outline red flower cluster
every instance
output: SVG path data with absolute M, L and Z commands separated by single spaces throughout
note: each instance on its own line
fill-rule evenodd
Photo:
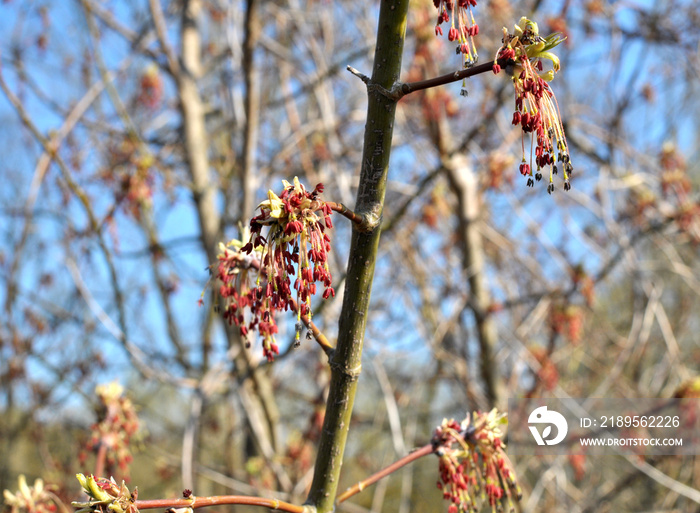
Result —
M 453 419 L 445 420 L 437 428 L 432 439 L 434 451 L 439 456 L 439 465 L 440 479 L 437 483 L 438 488 L 443 491 L 443 497 L 451 502 L 448 513 L 462 513 L 479 508 L 479 497 L 486 497 L 493 511 L 505 503 L 513 510 L 512 498 L 520 499 L 521 491 L 516 481 L 512 466 L 504 451 L 504 445 L 501 440 L 502 434 L 498 426 L 506 421 L 503 415 L 498 415 L 495 409 L 488 413 L 475 412 L 472 418 L 468 417 L 461 424 Z
M 262 303 L 258 301 L 256 280 L 257 274 L 255 265 L 260 263 L 254 258 L 240 254 L 241 242 L 234 240 L 225 245 L 220 243 L 220 252 L 218 256 L 218 261 L 216 277 L 222 282 L 219 292 L 225 304 L 223 315 L 230 325 L 235 324 L 239 329 L 241 336 L 247 341 L 245 346 L 249 347 L 248 332 L 258 329 L 268 343 L 265 347 L 265 354 L 278 352 L 277 346 L 269 340 L 277 331 L 273 312 L 269 311 L 263 320 L 262 311 Z M 246 321 L 244 314 L 245 309 L 250 309 L 252 316 Z
M 302 328 L 301 315 L 311 317 L 311 298 L 317 291 L 317 281 L 324 286 L 323 299 L 335 296 L 330 269 L 328 265 L 328 253 L 332 247 L 326 229 L 332 227 L 330 207 L 317 196 L 323 192 L 323 185 L 319 184 L 309 193 L 296 177 L 293 184 L 283 180 L 284 189 L 279 196 L 268 190 L 268 199 L 259 205 L 261 213 L 250 222 L 251 239 L 245 246 L 234 240 L 220 253 L 217 276 L 223 282 L 219 292 L 227 302 L 224 315 L 230 323 L 239 326 L 242 337 L 247 337 L 250 331 L 257 330 L 263 338 L 263 349 L 265 357 L 271 362 L 279 351 L 275 338 L 278 328 L 275 320 L 274 311 L 297 310 L 297 341 Z M 251 268 L 258 271 L 254 285 L 251 279 Z M 252 313 L 247 322 L 243 313 L 246 308 Z M 262 233 L 264 227 L 268 227 L 266 234 Z
M 92 425 L 91 437 L 86 446 L 86 450 L 97 453 L 102 447 L 105 451 L 105 461 L 107 465 L 107 470 L 113 469 L 117 466 L 125 477 L 128 477 L 128 467 L 132 460 L 130 445 L 133 437 L 137 435 L 139 428 L 139 421 L 133 405 L 129 399 L 123 395 L 123 387 L 116 383 L 97 386 L 95 391 L 104 409 L 104 413 L 100 422 Z M 81 453 L 81 460 L 86 459 L 86 453 Z
M 457 42 L 456 53 L 463 55 L 463 63 L 464 67 L 470 67 L 476 62 L 478 57 L 473 38 L 479 33 L 479 28 L 475 21 L 472 11 L 472 7 L 477 5 L 476 0 L 433 0 L 434 5 L 438 10 L 438 16 L 435 31 L 436 35 L 442 35 L 443 31 L 440 25 L 451 21 L 451 26 L 448 32 L 448 38 L 450 42 Z M 457 21 L 457 27 L 455 27 L 455 18 Z
M 560 165 L 562 171 L 565 191 L 571 188 L 569 179 L 573 169 L 557 102 L 549 83 L 559 68 L 559 59 L 549 51 L 563 40 L 559 33 L 543 38 L 538 35 L 537 24 L 523 17 L 519 24 L 515 26 L 516 34 L 509 34 L 504 27 L 503 45 L 498 52 L 495 60 L 513 60 L 512 79 L 515 90 L 515 111 L 511 124 L 521 126 L 523 134 L 523 157 L 519 172 L 527 178 L 527 186 L 533 186 L 534 182 L 542 179 L 541 169 L 550 165 L 550 176 L 547 190 L 551 194 L 554 190 L 553 174 L 558 174 Z M 524 134 L 533 133 L 535 160 L 536 169 L 533 173 L 532 158 L 532 148 L 529 163 L 525 158 Z M 542 60 L 551 60 L 554 69 L 544 73 Z M 502 69 L 495 61 L 493 71 L 497 74 Z
M 155 110 L 161 102 L 163 95 L 163 81 L 156 66 L 151 66 L 145 70 L 140 79 L 140 91 L 138 97 L 139 104 L 140 103 L 151 110 Z

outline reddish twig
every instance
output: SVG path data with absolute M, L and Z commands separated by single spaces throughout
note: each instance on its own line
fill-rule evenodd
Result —
M 424 456 L 434 452 L 434 445 L 428 444 L 412 452 L 364 480 L 357 483 L 338 496 L 337 502 L 341 503 L 354 495 L 363 491 L 366 487 L 371 485 L 383 478 L 391 474 L 402 467 Z
M 366 221 L 362 216 L 357 214 L 351 210 L 341 203 L 331 202 L 326 201 L 325 203 L 334 211 L 340 214 L 348 219 L 354 223 L 358 225 L 362 225 Z
M 107 449 L 107 444 L 103 443 L 100 443 L 98 451 L 97 451 L 95 467 L 95 471 L 94 475 L 101 476 L 105 474 L 104 470 L 105 468 Z
M 300 319 L 310 331 L 317 342 L 321 347 L 325 354 L 330 357 L 334 349 L 334 348 L 323 333 L 319 329 L 312 320 L 310 320 L 306 314 L 301 314 Z M 295 300 L 291 299 L 291 304 L 294 311 L 298 313 L 298 306 Z
M 140 510 L 162 508 L 189 508 L 196 509 L 204 507 L 219 505 L 244 505 L 261 506 L 274 510 L 278 510 L 293 513 L 304 513 L 305 507 L 274 499 L 248 496 L 224 495 L 226 496 L 196 497 L 185 499 L 138 500 L 133 504 Z

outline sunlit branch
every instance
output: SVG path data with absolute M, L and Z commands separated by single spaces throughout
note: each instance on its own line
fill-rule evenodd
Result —
M 400 86 L 401 97 L 417 91 L 439 86 L 455 82 L 480 74 L 493 70 L 494 62 L 489 61 L 483 64 L 471 67 L 458 71 L 450 73 L 430 79 L 407 83 L 402 83 Z M 497 60 L 498 65 L 505 69 L 508 64 L 513 62 L 506 59 Z
M 359 78 L 367 85 L 368 89 L 374 90 L 392 100 L 397 101 L 408 94 L 418 91 L 452 83 L 480 74 L 493 71 L 494 63 L 495 62 L 488 62 L 483 64 L 471 67 L 426 80 L 406 83 L 397 83 L 389 90 L 371 82 L 369 78 L 351 66 L 347 66 L 348 71 Z M 507 59 L 498 59 L 495 63 L 507 70 L 507 65 L 512 65 L 514 61 Z
M 337 502 L 341 503 L 353 496 L 361 492 L 367 487 L 375 483 L 381 479 L 391 474 L 406 465 L 424 456 L 434 452 L 434 448 L 433 444 L 428 444 L 412 452 L 388 466 L 369 477 L 357 483 L 338 496 Z
M 341 203 L 331 202 L 326 201 L 325 203 L 334 211 L 345 217 L 357 225 L 362 226 L 366 221 L 363 216 L 359 215 L 351 210 Z
M 274 499 L 248 496 L 226 495 L 225 496 L 195 497 L 186 499 L 137 500 L 134 504 L 139 510 L 165 508 L 188 508 L 195 509 L 212 506 L 221 505 L 248 505 L 265 507 L 272 510 L 277 510 L 292 513 L 305 513 L 305 507 Z

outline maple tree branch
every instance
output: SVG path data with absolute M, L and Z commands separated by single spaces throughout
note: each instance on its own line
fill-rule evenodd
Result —
M 381 479 L 391 474 L 406 465 L 426 455 L 434 453 L 434 448 L 433 444 L 428 444 L 416 450 L 415 450 L 386 467 L 365 479 L 357 483 L 338 496 L 337 502 L 341 503 L 353 496 L 361 492 L 367 487 L 375 483 Z
M 366 219 L 362 216 L 357 214 L 351 210 L 341 203 L 331 202 L 326 201 L 325 203 L 334 211 L 345 217 L 352 222 L 356 224 L 359 229 L 362 229 L 366 222 Z
M 186 499 L 168 499 L 146 500 L 137 500 L 133 503 L 139 510 L 163 508 L 187 508 L 196 509 L 210 506 L 221 505 L 245 505 L 260 506 L 275 510 L 283 511 L 291 513 L 308 513 L 312 510 L 307 506 L 301 506 L 274 499 L 250 496 L 225 495 L 223 496 L 199 497 L 193 497 Z
M 348 71 L 362 80 L 367 85 L 368 90 L 375 91 L 392 100 L 396 101 L 409 94 L 414 92 L 455 82 L 480 74 L 492 71 L 495 63 L 491 61 L 482 64 L 473 66 L 433 78 L 420 81 L 404 83 L 400 82 L 396 83 L 390 90 L 372 82 L 368 77 L 351 66 L 347 66 Z M 513 66 L 514 61 L 509 59 L 500 59 L 495 62 L 502 68 L 506 69 Z
M 400 84 L 401 97 L 417 91 L 451 83 L 480 74 L 493 71 L 494 62 L 490 61 L 485 63 L 443 75 L 429 79 L 413 82 Z M 495 61 L 499 66 L 504 69 L 513 64 L 513 61 L 508 59 L 502 59 Z

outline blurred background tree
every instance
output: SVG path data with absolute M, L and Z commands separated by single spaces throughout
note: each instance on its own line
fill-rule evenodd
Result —
M 196 306 L 221 242 L 238 237 L 267 190 L 296 175 L 308 184 L 325 183 L 325 197 L 352 206 L 357 187 L 366 105 L 365 87 L 344 69 L 348 64 L 364 72 L 371 70 L 378 6 L 354 1 L 179 0 L 175 1 L 8 1 L 1 6 L 2 134 L 0 236 L 0 489 L 15 489 L 19 473 L 55 484 L 58 497 L 76 497 L 75 472 L 94 472 L 95 455 L 90 452 L 91 427 L 104 407 L 94 387 L 117 380 L 125 386 L 140 418 L 141 435 L 132 441 L 130 476 L 142 497 L 173 496 L 190 487 L 200 496 L 219 493 L 263 494 L 273 489 L 294 502 L 302 502 L 310 485 L 328 384 L 326 357 L 309 341 L 294 349 L 294 319 L 280 323 L 281 355 L 269 366 L 258 345 L 249 349 L 220 321 L 213 293 Z M 425 442 L 441 419 L 505 404 L 507 397 L 546 396 L 668 397 L 700 372 L 700 343 L 697 338 L 699 209 L 698 204 L 698 90 L 700 7 L 697 2 L 493 1 L 477 5 L 479 62 L 489 62 L 500 46 L 501 31 L 525 15 L 539 22 L 541 34 L 561 30 L 567 37 L 555 86 L 575 166 L 571 192 L 527 188 L 517 169 L 522 151 L 519 131 L 511 125 L 512 88 L 506 75 L 482 75 L 467 81 L 468 98 L 457 83 L 409 95 L 398 103 L 382 237 L 365 344 L 364 365 L 340 490 Z M 693 457 L 657 459 L 640 468 L 619 457 L 515 460 L 525 494 L 524 511 L 698 510 L 677 483 L 700 489 L 700 460 Z M 349 511 L 444 511 L 433 460 L 407 468 L 339 507 Z M 436 11 L 431 2 L 415 0 L 410 5 L 403 80 L 421 80 L 460 68 L 451 43 L 434 35 Z M 336 222 L 331 265 L 340 282 L 346 267 L 350 226 Z M 319 309 L 314 321 L 335 339 L 341 293 Z M 116 463 L 110 471 L 119 479 L 127 474 Z

